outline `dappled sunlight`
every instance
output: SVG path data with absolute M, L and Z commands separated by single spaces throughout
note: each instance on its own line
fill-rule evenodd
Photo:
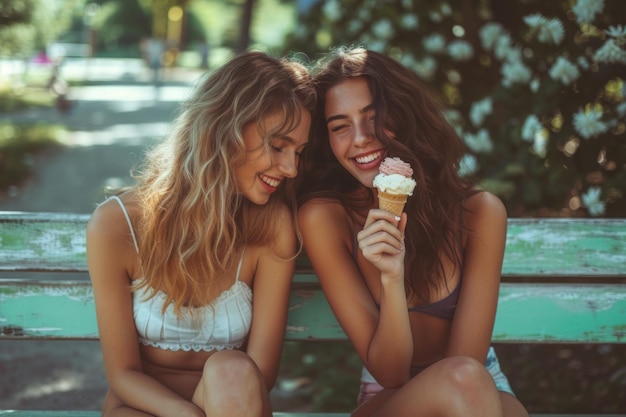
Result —
M 191 87 L 185 86 L 162 86 L 157 88 L 151 85 L 110 85 L 108 86 L 87 86 L 78 88 L 73 91 L 70 90 L 70 95 L 73 100 L 85 102 L 104 101 L 128 101 L 130 97 L 134 101 L 142 101 L 179 102 L 185 99 L 191 91 Z
M 68 374 L 64 374 L 54 380 L 47 382 L 31 384 L 22 391 L 16 394 L 15 399 L 20 400 L 35 399 L 41 397 L 69 391 L 76 390 L 83 388 L 84 379 L 82 375 L 74 373 L 70 373 Z
M 76 147 L 84 147 L 98 145 L 105 145 L 120 144 L 130 146 L 142 146 L 146 144 L 146 140 L 153 140 L 163 137 L 168 130 L 170 125 L 169 121 L 163 122 L 144 123 L 128 124 L 115 124 L 101 130 L 95 131 L 74 131 L 62 138 L 61 143 L 67 146 Z

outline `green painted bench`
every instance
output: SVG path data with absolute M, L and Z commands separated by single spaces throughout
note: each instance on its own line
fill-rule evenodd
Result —
M 626 219 L 510 219 L 509 224 L 498 309 L 492 340 L 498 343 L 587 343 L 626 344 Z M 0 212 L 0 340 L 98 340 L 98 333 L 90 282 L 86 279 L 85 242 L 84 229 L 89 215 L 54 213 Z M 314 273 L 303 256 L 298 261 L 291 294 L 286 341 L 307 341 L 345 342 L 346 338 L 327 304 Z M 0 416 L 25 417 L 95 417 L 100 413 L 92 411 L 58 411 L 0 410 Z M 278 417 L 344 417 L 348 414 L 294 413 L 274 413 Z

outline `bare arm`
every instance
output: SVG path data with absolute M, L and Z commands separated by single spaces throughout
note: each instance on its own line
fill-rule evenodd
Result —
M 492 194 L 485 192 L 473 196 L 465 202 L 469 211 L 465 215 L 465 224 L 470 230 L 467 237 L 464 253 L 463 283 L 452 325 L 451 334 L 447 355 L 466 355 L 484 362 L 489 348 L 495 318 L 506 238 L 507 214 L 502 202 Z
M 413 348 L 403 281 L 403 266 L 404 251 L 401 241 L 403 225 L 406 219 L 402 221 L 401 230 L 396 229 L 392 214 L 378 210 L 371 210 L 363 232 L 359 232 L 359 244 L 367 258 L 375 262 L 375 266 L 381 274 L 381 309 L 380 313 L 351 252 L 353 238 L 347 214 L 340 204 L 327 201 L 311 200 L 300 209 L 298 217 L 307 254 L 315 269 L 330 306 L 364 364 L 381 384 L 388 387 L 399 386 L 408 381 Z
M 133 315 L 130 285 L 136 258 L 134 247 L 130 239 L 128 226 L 118 205 L 114 202 L 108 202 L 96 209 L 87 226 L 87 258 L 90 276 L 93 287 L 99 331 L 107 379 L 109 387 L 122 402 L 129 406 L 149 413 L 156 416 L 193 416 L 201 417 L 205 416 L 196 406 L 182 398 L 143 372 Z
M 292 217 L 285 208 L 280 214 L 280 222 L 281 228 L 278 232 L 278 239 L 273 250 L 268 249 L 263 251 L 258 259 L 253 286 L 253 312 L 252 325 L 248 341 L 247 352 L 257 365 L 264 377 L 267 388 L 271 389 L 276 381 L 286 326 L 289 298 L 289 292 L 295 265 L 296 241 Z

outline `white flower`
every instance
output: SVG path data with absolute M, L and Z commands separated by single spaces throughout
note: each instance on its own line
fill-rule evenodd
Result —
M 394 31 L 393 27 L 391 23 L 388 19 L 383 19 L 376 22 L 372 27 L 372 31 L 376 37 L 384 40 L 388 40 L 393 37 Z
M 440 8 L 441 13 L 445 16 L 449 16 L 452 14 L 452 10 L 451 6 L 447 3 L 442 3 L 441 7 Z
M 535 93 L 539 90 L 540 86 L 540 80 L 536 78 L 535 78 L 531 80 L 529 84 L 530 90 L 534 93 Z
M 438 67 L 437 62 L 433 57 L 427 56 L 420 61 L 416 62 L 413 67 L 415 72 L 422 78 L 426 80 L 430 80 L 434 75 Z
M 377 52 L 382 53 L 385 51 L 387 45 L 385 41 L 379 40 L 373 40 L 368 43 L 368 48 L 372 50 Z
M 471 175 L 471 174 L 475 173 L 478 167 L 477 160 L 473 155 L 469 154 L 465 154 L 460 161 L 459 164 L 458 174 L 461 176 Z
M 561 43 L 564 37 L 564 31 L 563 24 L 557 19 L 548 19 L 540 14 L 532 14 L 524 17 L 525 23 L 533 29 L 537 34 L 537 39 L 542 43 L 548 44 L 551 43 L 557 45 Z
M 533 144 L 532 148 L 535 153 L 540 157 L 545 158 L 547 150 L 548 139 L 549 137 L 547 129 L 541 129 L 535 133 L 533 140 Z
M 365 8 L 361 8 L 358 10 L 357 17 L 358 18 L 364 21 L 370 21 L 372 17 L 371 11 L 369 9 Z
M 583 56 L 579 56 L 577 60 L 577 65 L 584 70 L 588 70 L 590 67 L 590 65 L 586 58 Z
M 546 23 L 547 19 L 545 17 L 538 13 L 530 15 L 524 17 L 523 19 L 526 24 L 532 28 L 538 28 L 542 25 Z
M 445 48 L 445 44 L 446 42 L 444 37 L 440 34 L 435 33 L 430 35 L 423 39 L 422 43 L 426 51 L 434 53 L 443 52 Z
M 508 61 L 503 64 L 501 68 L 501 72 L 503 76 L 502 83 L 504 87 L 510 87 L 514 84 L 521 83 L 525 83 L 529 82 L 532 76 L 531 70 L 527 67 L 520 61 L 512 60 L 514 61 Z
M 507 33 L 503 33 L 495 40 L 494 50 L 494 54 L 498 59 L 503 60 L 508 56 L 510 52 L 512 47 L 512 43 L 511 36 Z
M 604 214 L 605 210 L 605 203 L 600 200 L 601 189 L 598 187 L 590 187 L 587 192 L 582 194 L 581 196 L 583 204 L 587 209 L 591 216 L 598 216 Z
M 561 43 L 564 37 L 564 30 L 562 22 L 558 19 L 554 18 L 547 21 L 546 24 L 541 27 L 537 36 L 538 40 L 543 43 L 548 44 L 553 44 L 557 45 Z
M 438 12 L 434 11 L 430 11 L 432 12 L 429 12 L 429 17 L 434 23 L 438 23 L 441 22 L 442 18 L 442 15 Z
M 417 29 L 419 25 L 419 21 L 418 17 L 414 14 L 410 13 L 411 14 L 406 14 L 402 16 L 401 23 L 401 25 L 404 29 L 411 30 Z
M 483 99 L 483 100 L 473 103 L 471 107 L 469 117 L 473 125 L 476 127 L 480 126 L 483 122 L 486 116 L 492 113 L 492 100 L 489 96 Z
M 449 43 L 447 49 L 449 55 L 456 61 L 465 61 L 471 59 L 474 53 L 473 47 L 469 42 L 462 40 L 457 40 Z
M 463 138 L 468 148 L 477 153 L 482 153 L 480 152 L 488 153 L 493 150 L 493 145 L 489 134 L 486 129 L 480 129 L 476 134 L 466 133 Z
M 323 14 L 327 18 L 332 22 L 336 22 L 340 20 L 342 16 L 341 9 L 341 5 L 339 1 L 335 0 L 329 0 L 324 3 L 322 10 Z
M 461 113 L 457 110 L 452 109 L 448 109 L 443 112 L 444 118 L 453 126 L 457 126 L 461 124 L 463 119 Z
M 347 32 L 351 34 L 355 34 L 362 29 L 363 25 L 362 21 L 358 19 L 352 19 L 348 24 L 347 28 Z
M 503 26 L 498 23 L 487 23 L 480 29 L 479 34 L 481 41 L 482 48 L 489 52 L 495 45 L 498 39 L 504 32 Z
M 556 61 L 550 69 L 549 72 L 550 77 L 555 80 L 560 82 L 565 85 L 568 85 L 575 81 L 581 75 L 577 67 L 567 59 L 563 57 L 558 57 Z
M 577 23 L 592 23 L 596 15 L 602 11 L 604 7 L 604 0 L 577 0 L 575 5 L 572 8 L 572 10 L 576 16 Z
M 529 142 L 533 141 L 537 132 L 543 128 L 543 127 L 536 115 L 529 115 L 526 119 L 523 125 L 521 134 L 521 138 L 526 141 Z
M 610 26 L 608 30 L 604 32 L 610 37 L 617 39 L 626 40 L 626 27 L 621 26 L 623 25 L 620 25 L 616 26 Z
M 593 58 L 596 62 L 605 63 L 619 63 L 626 64 L 626 51 L 622 50 L 615 40 L 616 39 L 608 39 L 601 48 L 596 51 Z
M 602 113 L 593 109 L 585 112 L 581 108 L 573 117 L 573 125 L 576 130 L 585 140 L 606 132 L 609 128 L 607 124 L 601 121 Z

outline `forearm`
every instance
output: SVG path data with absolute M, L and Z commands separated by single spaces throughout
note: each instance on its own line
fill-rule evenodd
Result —
M 127 406 L 141 410 L 157 417 L 168 417 L 191 416 L 195 417 L 204 416 L 203 412 L 191 402 L 186 400 L 168 388 L 152 377 L 140 371 L 127 371 L 110 378 L 109 382 L 110 388 L 119 399 Z
M 400 386 L 410 379 L 410 370 L 413 354 L 413 341 L 409 318 L 403 279 L 388 279 L 384 275 L 381 279 L 381 294 L 379 320 L 368 351 L 368 368 L 380 384 L 389 388 Z

